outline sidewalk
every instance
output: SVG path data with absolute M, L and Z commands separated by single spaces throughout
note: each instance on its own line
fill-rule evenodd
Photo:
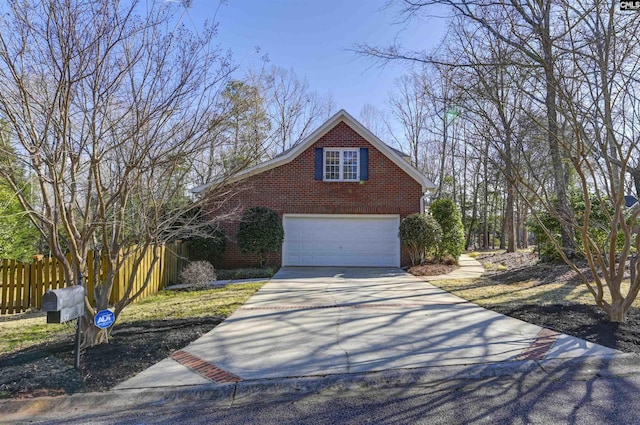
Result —
M 480 277 L 484 272 L 485 270 L 481 263 L 466 254 L 462 254 L 459 259 L 458 263 L 460 267 L 452 272 L 445 275 L 433 276 L 421 276 L 420 279 L 426 281 L 434 281 L 444 279 L 471 279 Z

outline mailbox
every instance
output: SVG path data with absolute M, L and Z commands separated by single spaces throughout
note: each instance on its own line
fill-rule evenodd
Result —
M 44 294 L 42 302 L 42 310 L 47 312 L 47 323 L 63 323 L 77 318 L 84 314 L 84 287 L 80 285 L 75 285 L 66 288 L 48 291 Z

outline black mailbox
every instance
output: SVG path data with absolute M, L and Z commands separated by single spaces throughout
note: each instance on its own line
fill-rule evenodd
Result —
M 66 288 L 48 291 L 44 294 L 42 304 L 42 310 L 47 312 L 47 323 L 63 323 L 77 318 L 84 314 L 84 287 L 80 285 L 75 285 Z

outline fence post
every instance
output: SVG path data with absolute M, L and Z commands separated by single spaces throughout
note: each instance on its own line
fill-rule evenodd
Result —
M 7 258 L 0 260 L 0 287 L 1 291 L 0 308 L 0 314 L 6 314 L 8 310 L 8 305 L 9 301 L 8 297 L 9 285 L 9 267 Z
M 32 270 L 33 268 L 31 263 L 24 263 L 26 270 L 24 274 L 25 281 L 26 301 L 25 310 L 31 308 L 32 292 L 31 286 L 32 284 Z
M 174 283 L 177 283 L 179 280 L 180 272 L 183 270 L 184 266 L 184 262 L 185 262 L 183 254 L 183 241 L 181 240 L 176 240 L 176 254 L 177 258 L 176 267 L 176 271 Z
M 44 256 L 39 254 L 40 255 L 35 255 L 34 254 L 30 272 L 31 300 L 31 308 L 41 308 L 42 295 L 42 263 Z

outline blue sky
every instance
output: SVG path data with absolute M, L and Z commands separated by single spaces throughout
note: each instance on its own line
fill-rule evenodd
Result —
M 185 19 L 200 28 L 202 20 L 215 18 L 219 25 L 218 41 L 223 48 L 232 50 L 235 62 L 243 69 L 252 65 L 260 66 L 260 57 L 267 55 L 271 65 L 293 69 L 300 78 L 306 77 L 312 89 L 323 95 L 331 92 L 337 109 L 345 109 L 357 118 L 363 105 L 369 103 L 380 109 L 386 109 L 386 100 L 396 78 L 408 71 L 408 65 L 398 63 L 381 67 L 349 50 L 359 43 L 387 46 L 397 39 L 404 46 L 414 49 L 424 49 L 429 50 L 439 44 L 444 34 L 445 21 L 433 18 L 401 24 L 397 8 L 385 8 L 386 0 L 228 0 L 218 8 L 218 0 L 194 0 Z M 260 47 L 260 52 L 256 54 L 256 47 Z

